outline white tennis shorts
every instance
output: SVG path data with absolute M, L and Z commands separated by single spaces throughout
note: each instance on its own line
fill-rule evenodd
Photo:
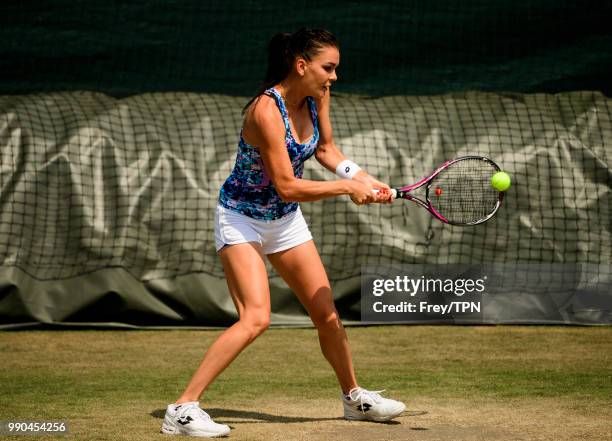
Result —
M 215 239 L 217 252 L 227 245 L 231 245 L 250 242 L 255 242 L 261 245 L 264 254 L 270 254 L 289 249 L 313 239 L 299 206 L 296 211 L 288 214 L 279 219 L 271 220 L 258 220 L 221 206 L 217 205 L 215 216 Z

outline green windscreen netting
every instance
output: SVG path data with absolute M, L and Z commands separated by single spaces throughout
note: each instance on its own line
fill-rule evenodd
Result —
M 219 260 L 214 251 L 213 216 L 219 187 L 234 165 L 242 99 L 216 95 L 180 94 L 147 94 L 119 100 L 97 93 L 65 93 L 0 99 L 2 146 L 0 235 L 3 270 L 17 288 L 27 277 L 36 289 L 20 291 L 22 315 L 59 303 L 61 319 L 79 317 L 79 309 L 93 302 L 95 315 L 108 308 L 147 310 L 161 315 L 161 321 L 211 314 L 204 323 L 216 323 L 229 312 L 192 311 L 188 298 L 195 295 L 200 301 L 220 296 L 219 285 L 195 284 L 179 289 L 178 277 L 200 277 L 224 280 Z M 419 207 L 400 201 L 392 205 L 354 206 L 346 197 L 301 204 L 331 280 L 355 302 L 352 280 L 359 277 L 361 265 L 407 263 L 411 264 L 548 263 L 596 265 L 598 278 L 609 282 L 611 249 L 610 204 L 611 101 L 600 94 L 526 95 L 469 93 L 434 97 L 334 98 L 333 122 L 337 144 L 350 157 L 384 181 L 399 185 L 418 180 L 447 158 L 478 153 L 493 158 L 513 176 L 514 184 L 496 218 L 481 226 L 466 228 L 444 226 Z M 78 292 L 60 287 L 63 280 L 94 275 L 101 270 L 113 269 L 146 286 L 164 286 L 137 296 L 121 282 L 111 290 L 125 300 L 134 294 L 137 306 L 115 300 L 108 305 L 103 294 L 109 289 L 105 281 Z M 320 180 L 336 178 L 312 160 L 307 163 L 305 178 Z
M 338 0 L 265 1 L 233 0 L 206 2 L 195 0 L 156 0 L 124 2 L 120 5 L 100 0 L 92 0 L 78 6 L 67 0 L 3 3 L 0 8 L 0 90 L 10 93 L 67 90 L 95 90 L 117 96 L 156 91 L 182 91 L 207 92 L 246 96 L 254 91 L 265 72 L 266 44 L 273 34 L 283 31 L 291 32 L 303 26 L 328 28 L 338 37 L 342 52 L 337 91 L 371 95 L 416 95 L 468 90 L 534 92 L 554 92 L 576 90 L 599 90 L 609 95 L 612 69 L 611 2 L 604 0 L 575 1 L 563 0 L 452 0 L 360 1 Z
M 114 7 L 94 2 L 79 12 L 60 2 L 2 6 L 0 64 L 0 325 L 26 322 L 149 325 L 225 325 L 236 317 L 214 249 L 213 218 L 219 187 L 233 167 L 241 123 L 240 112 L 265 70 L 265 43 L 273 33 L 305 25 L 329 27 L 341 41 L 341 65 L 332 106 L 334 138 L 342 151 L 376 177 L 397 186 L 417 181 L 446 159 L 473 154 L 489 156 L 513 177 L 513 185 L 495 219 L 475 228 L 446 227 L 409 202 L 356 207 L 346 197 L 301 204 L 334 288 L 338 308 L 348 324 L 359 321 L 360 271 L 367 265 L 418 264 L 524 264 L 585 266 L 584 278 L 567 301 L 518 296 L 493 298 L 483 322 L 610 323 L 610 299 L 587 282 L 610 285 L 612 259 L 610 214 L 612 135 L 611 101 L 608 97 L 612 60 L 606 4 L 579 5 L 574 2 L 413 2 L 362 4 L 357 2 L 267 3 L 140 2 Z M 303 309 L 271 267 L 273 324 L 307 324 Z M 337 179 L 313 160 L 306 164 L 305 179 Z

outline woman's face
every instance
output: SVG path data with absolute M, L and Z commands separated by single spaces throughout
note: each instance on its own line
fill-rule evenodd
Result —
M 329 92 L 332 83 L 337 80 L 336 69 L 339 64 L 339 52 L 337 48 L 329 46 L 320 49 L 320 52 L 308 62 L 306 62 L 303 79 L 308 90 L 308 95 L 315 97 L 322 97 Z

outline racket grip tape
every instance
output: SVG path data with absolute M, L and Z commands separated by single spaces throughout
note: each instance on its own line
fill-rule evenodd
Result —
M 391 191 L 390 189 L 392 195 L 394 199 L 397 198 L 397 190 L 392 188 Z M 379 190 L 375 189 L 372 189 L 372 192 L 376 195 L 378 194 Z

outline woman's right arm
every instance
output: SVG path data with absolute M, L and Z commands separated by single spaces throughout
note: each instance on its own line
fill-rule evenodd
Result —
M 346 194 L 357 204 L 373 203 L 374 197 L 370 187 L 357 181 L 345 179 L 333 181 L 317 181 L 295 178 L 293 169 L 285 143 L 285 128 L 274 101 L 269 97 L 262 97 L 245 120 L 245 125 L 248 125 L 249 137 L 258 148 L 260 153 L 265 171 L 269 177 L 283 201 L 290 202 L 313 201 Z

